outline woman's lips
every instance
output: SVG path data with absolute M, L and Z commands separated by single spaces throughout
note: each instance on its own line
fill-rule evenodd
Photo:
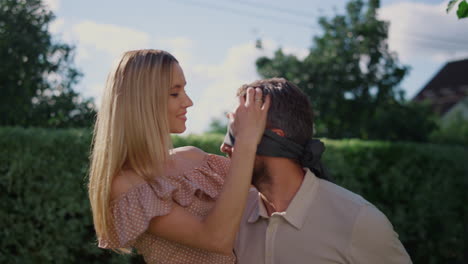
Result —
M 186 112 L 182 114 L 177 116 L 177 118 L 178 118 L 185 121 L 187 120 L 186 113 L 188 112 Z

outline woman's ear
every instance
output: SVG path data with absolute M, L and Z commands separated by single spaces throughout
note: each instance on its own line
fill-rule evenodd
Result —
M 281 129 L 275 128 L 271 128 L 273 129 L 269 129 L 272 131 L 278 135 L 278 136 L 285 137 L 285 134 L 283 130 Z

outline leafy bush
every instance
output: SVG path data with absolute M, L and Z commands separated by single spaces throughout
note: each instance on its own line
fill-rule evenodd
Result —
M 468 231 L 467 227 L 468 219 L 468 208 L 465 204 L 468 200 L 468 166 L 466 160 L 468 156 L 468 149 L 462 147 L 427 144 L 378 142 L 351 140 L 331 141 L 327 140 L 324 161 L 337 183 L 361 195 L 371 202 L 388 216 L 414 263 L 468 263 Z
M 88 130 L 61 130 L 0 128 L 0 227 L 0 263 L 141 263 L 142 259 L 135 256 L 123 256 L 97 248 L 86 190 L 86 178 L 91 135 Z M 462 147 L 407 143 L 371 142 L 354 140 L 338 141 L 325 140 L 327 148 L 323 159 L 337 183 L 363 196 L 377 206 L 388 216 L 415 263 L 468 263 L 468 231 L 466 225 L 468 221 L 467 193 L 468 187 L 468 166 L 465 160 L 468 155 L 468 150 Z M 219 145 L 224 137 L 220 134 L 174 136 L 174 146 L 194 145 L 212 153 L 219 153 Z
M 224 135 L 215 133 L 207 133 L 202 135 L 196 135 L 192 134 L 187 136 L 172 136 L 173 143 L 174 147 L 187 146 L 195 146 L 199 148 L 204 150 L 205 152 L 212 153 L 220 155 L 224 155 L 220 150 L 220 145 L 223 139 L 224 139 Z
M 373 114 L 373 117 L 365 123 L 368 127 L 368 136 L 364 139 L 379 140 L 388 140 L 392 141 L 396 140 L 403 141 L 427 142 L 430 134 L 437 129 L 437 124 L 433 113 L 428 104 L 415 102 L 409 102 L 405 103 L 397 102 L 393 102 L 378 107 Z
M 433 132 L 430 136 L 430 141 L 435 143 L 446 144 L 463 145 L 468 146 L 468 121 L 463 119 L 460 115 L 456 119 L 451 122 L 440 127 L 440 129 Z
M 0 238 L 0 263 L 119 263 L 120 259 L 115 258 L 109 253 L 98 249 L 96 245 L 86 188 L 86 178 L 90 140 L 90 133 L 86 130 L 53 130 L 39 129 L 1 128 L 0 133 L 0 198 Z M 122 259 L 120 263 L 126 263 Z

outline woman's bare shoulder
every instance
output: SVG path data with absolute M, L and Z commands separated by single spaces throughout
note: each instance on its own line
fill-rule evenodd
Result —
M 200 162 L 204 160 L 207 154 L 206 152 L 196 147 L 192 146 L 183 146 L 185 147 L 181 147 L 173 149 L 172 154 L 174 157 L 183 159 L 187 159 Z
M 127 170 L 121 170 L 114 178 L 112 182 L 111 193 L 111 200 L 112 200 L 118 197 L 132 189 L 133 187 L 146 183 L 146 181 L 134 171 L 129 169 L 125 169 Z

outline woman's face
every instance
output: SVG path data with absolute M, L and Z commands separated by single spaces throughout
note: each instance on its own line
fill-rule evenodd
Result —
M 168 117 L 170 132 L 173 133 L 183 133 L 186 129 L 186 125 L 185 125 L 187 118 L 186 119 L 187 108 L 193 105 L 192 101 L 186 93 L 185 90 L 186 80 L 182 69 L 178 63 L 173 63 L 173 73 L 172 86 L 169 91 L 168 112 Z

